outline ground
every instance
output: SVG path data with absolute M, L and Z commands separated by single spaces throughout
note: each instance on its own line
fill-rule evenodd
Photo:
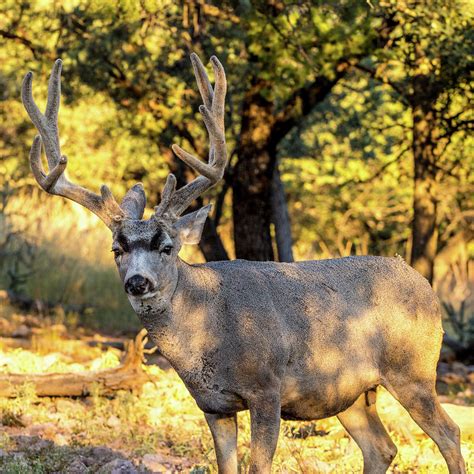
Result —
M 17 388 L 17 398 L 0 399 L 0 473 L 50 473 L 189 472 L 216 472 L 212 441 L 202 414 L 178 377 L 159 357 L 152 356 L 146 368 L 149 379 L 138 394 L 120 390 L 112 397 L 104 397 L 98 385 L 89 397 L 67 398 L 37 397 L 33 388 L 27 384 Z M 7 317 L 0 318 L 0 330 L 5 337 L 0 338 L 0 373 L 76 372 L 114 367 L 120 363 L 121 351 L 90 344 L 91 337 L 79 330 L 73 331 L 61 325 L 41 322 L 35 317 L 10 312 Z M 282 473 L 349 473 L 361 471 L 362 459 L 360 452 L 335 417 L 312 423 L 283 422 L 273 472 Z M 399 404 L 385 390 L 379 390 L 377 406 L 382 419 L 400 450 L 389 471 L 395 473 L 446 473 L 447 469 L 435 445 L 413 422 Z M 444 394 L 441 399 L 447 411 L 462 428 L 462 450 L 470 472 L 474 472 L 474 398 L 472 392 L 473 368 L 454 363 L 454 370 L 444 378 L 450 383 L 439 384 Z M 248 412 L 239 415 L 239 458 L 242 468 L 248 466 L 250 438 Z M 443 371 L 448 373 L 453 364 L 444 364 Z M 94 338 L 99 341 L 104 340 L 104 335 Z

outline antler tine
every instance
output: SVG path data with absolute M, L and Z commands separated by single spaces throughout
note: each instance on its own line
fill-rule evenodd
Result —
M 59 59 L 55 61 L 50 77 L 48 85 L 47 103 L 45 112 L 45 116 L 49 124 L 56 127 L 56 131 L 58 132 L 57 126 L 58 115 L 60 103 L 61 89 L 61 81 L 62 61 Z M 56 135 L 59 140 L 58 133 Z
M 165 213 L 175 192 L 176 188 L 176 178 L 173 174 L 169 174 L 167 178 L 166 182 L 161 194 L 161 201 L 159 205 L 155 207 L 155 215 L 161 215 Z
M 197 55 L 193 52 L 191 59 L 196 79 L 204 104 L 198 107 L 209 135 L 210 143 L 209 159 L 207 164 L 177 145 L 172 146 L 174 153 L 184 162 L 201 175 L 175 192 L 171 197 L 167 206 L 175 216 L 179 216 L 199 195 L 216 184 L 223 176 L 227 160 L 224 126 L 225 95 L 227 86 L 224 68 L 215 56 L 211 57 L 215 78 L 215 86 L 213 90 L 203 64 Z M 157 207 L 157 212 L 164 212 L 164 204 Z
M 225 98 L 227 90 L 227 85 L 224 68 L 216 56 L 212 56 L 211 61 L 213 68 L 215 79 L 215 86 L 214 95 L 212 103 L 212 113 L 216 116 L 220 129 L 224 131 L 224 122 L 225 102 Z
M 67 165 L 67 157 L 61 154 L 59 142 L 59 134 L 57 121 L 60 102 L 60 95 L 61 85 L 60 81 L 62 62 L 59 58 L 55 63 L 49 80 L 47 104 L 44 116 L 40 111 L 33 98 L 32 91 L 32 84 L 33 72 L 28 72 L 24 79 L 21 94 L 23 103 L 33 123 L 39 131 L 39 135 L 34 138 L 30 153 L 30 163 L 33 174 L 39 185 L 50 194 L 59 195 L 70 199 L 82 205 L 93 212 L 107 224 L 112 230 L 118 222 L 128 216 L 115 200 L 107 186 L 102 186 L 100 196 L 82 187 L 72 183 L 63 175 Z M 41 161 L 41 146 L 43 142 L 48 163 L 49 175 L 44 171 Z
M 213 98 L 214 92 L 210 82 L 206 71 L 199 57 L 196 53 L 192 53 L 190 56 L 196 81 L 202 98 L 205 106 L 211 109 Z

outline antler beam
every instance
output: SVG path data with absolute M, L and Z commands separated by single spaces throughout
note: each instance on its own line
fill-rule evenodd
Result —
M 198 86 L 203 102 L 199 109 L 209 135 L 210 143 L 209 157 L 207 163 L 184 150 L 176 144 L 172 146 L 174 153 L 185 163 L 196 171 L 200 176 L 176 191 L 176 180 L 173 175 L 169 175 L 162 193 L 162 199 L 160 205 L 155 208 L 155 213 L 157 217 L 167 214 L 175 218 L 182 214 L 191 203 L 204 192 L 213 186 L 222 179 L 227 162 L 224 122 L 225 98 L 227 86 L 225 72 L 223 66 L 215 56 L 210 57 L 213 68 L 215 79 L 215 88 L 212 87 L 205 69 L 197 54 L 191 53 L 191 60 Z
M 100 196 L 78 185 L 71 183 L 64 174 L 67 164 L 67 157 L 61 154 L 59 141 L 58 116 L 60 101 L 62 60 L 58 59 L 55 63 L 49 80 L 47 104 L 45 114 L 41 113 L 33 98 L 32 91 L 32 83 L 33 73 L 29 72 L 25 77 L 22 86 L 22 101 L 32 121 L 39 133 L 34 139 L 30 153 L 30 163 L 33 174 L 39 185 L 48 193 L 65 197 L 82 205 L 97 215 L 111 229 L 120 221 L 128 216 L 115 200 L 111 192 L 107 186 L 103 185 L 100 190 Z M 49 173 L 44 172 L 41 159 L 41 147 L 43 143 L 48 163 Z

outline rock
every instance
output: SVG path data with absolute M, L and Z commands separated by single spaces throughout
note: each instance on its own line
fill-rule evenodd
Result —
M 88 472 L 88 470 L 87 466 L 83 463 L 81 459 L 75 459 L 70 465 L 66 467 L 65 472 L 67 474 L 82 474 L 86 472 Z
M 4 336 L 9 336 L 12 332 L 13 331 L 11 323 L 5 318 L 0 318 L 0 334 Z
M 36 317 L 31 315 L 27 315 L 25 318 L 24 323 L 31 328 L 39 328 L 43 325 L 42 324 L 39 318 Z
M 466 377 L 468 373 L 468 368 L 463 363 L 456 361 L 452 363 L 452 370 L 457 374 L 458 374 L 463 377 Z
M 164 473 L 171 472 L 170 468 L 164 465 L 163 463 L 166 462 L 166 458 L 158 454 L 146 454 L 142 459 L 142 464 L 148 469 L 154 473 Z
M 116 428 L 120 426 L 121 426 L 121 422 L 119 418 L 114 415 L 112 415 L 107 419 L 106 424 L 111 428 Z
M 448 372 L 441 376 L 439 379 L 448 384 L 460 384 L 464 383 L 465 379 L 465 377 L 456 373 L 452 372 Z
M 132 462 L 128 460 L 118 458 L 111 461 L 104 465 L 98 470 L 98 474 L 120 474 L 124 473 L 129 474 L 139 474 L 136 468 Z
M 105 447 L 99 446 L 95 446 L 90 449 L 90 454 L 93 458 L 98 459 L 114 460 L 112 458 L 112 456 L 113 452 L 109 449 Z
M 30 453 L 38 453 L 50 450 L 53 448 L 53 443 L 49 440 L 43 439 L 36 436 L 33 437 L 29 436 L 21 436 L 23 437 L 20 445 L 17 439 L 17 445 L 20 449 Z

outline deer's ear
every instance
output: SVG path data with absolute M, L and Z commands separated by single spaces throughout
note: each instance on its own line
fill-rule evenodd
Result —
M 175 230 L 178 232 L 179 238 L 182 244 L 198 244 L 200 240 L 205 221 L 211 209 L 212 205 L 207 205 L 197 211 L 187 214 L 179 219 L 174 225 Z

